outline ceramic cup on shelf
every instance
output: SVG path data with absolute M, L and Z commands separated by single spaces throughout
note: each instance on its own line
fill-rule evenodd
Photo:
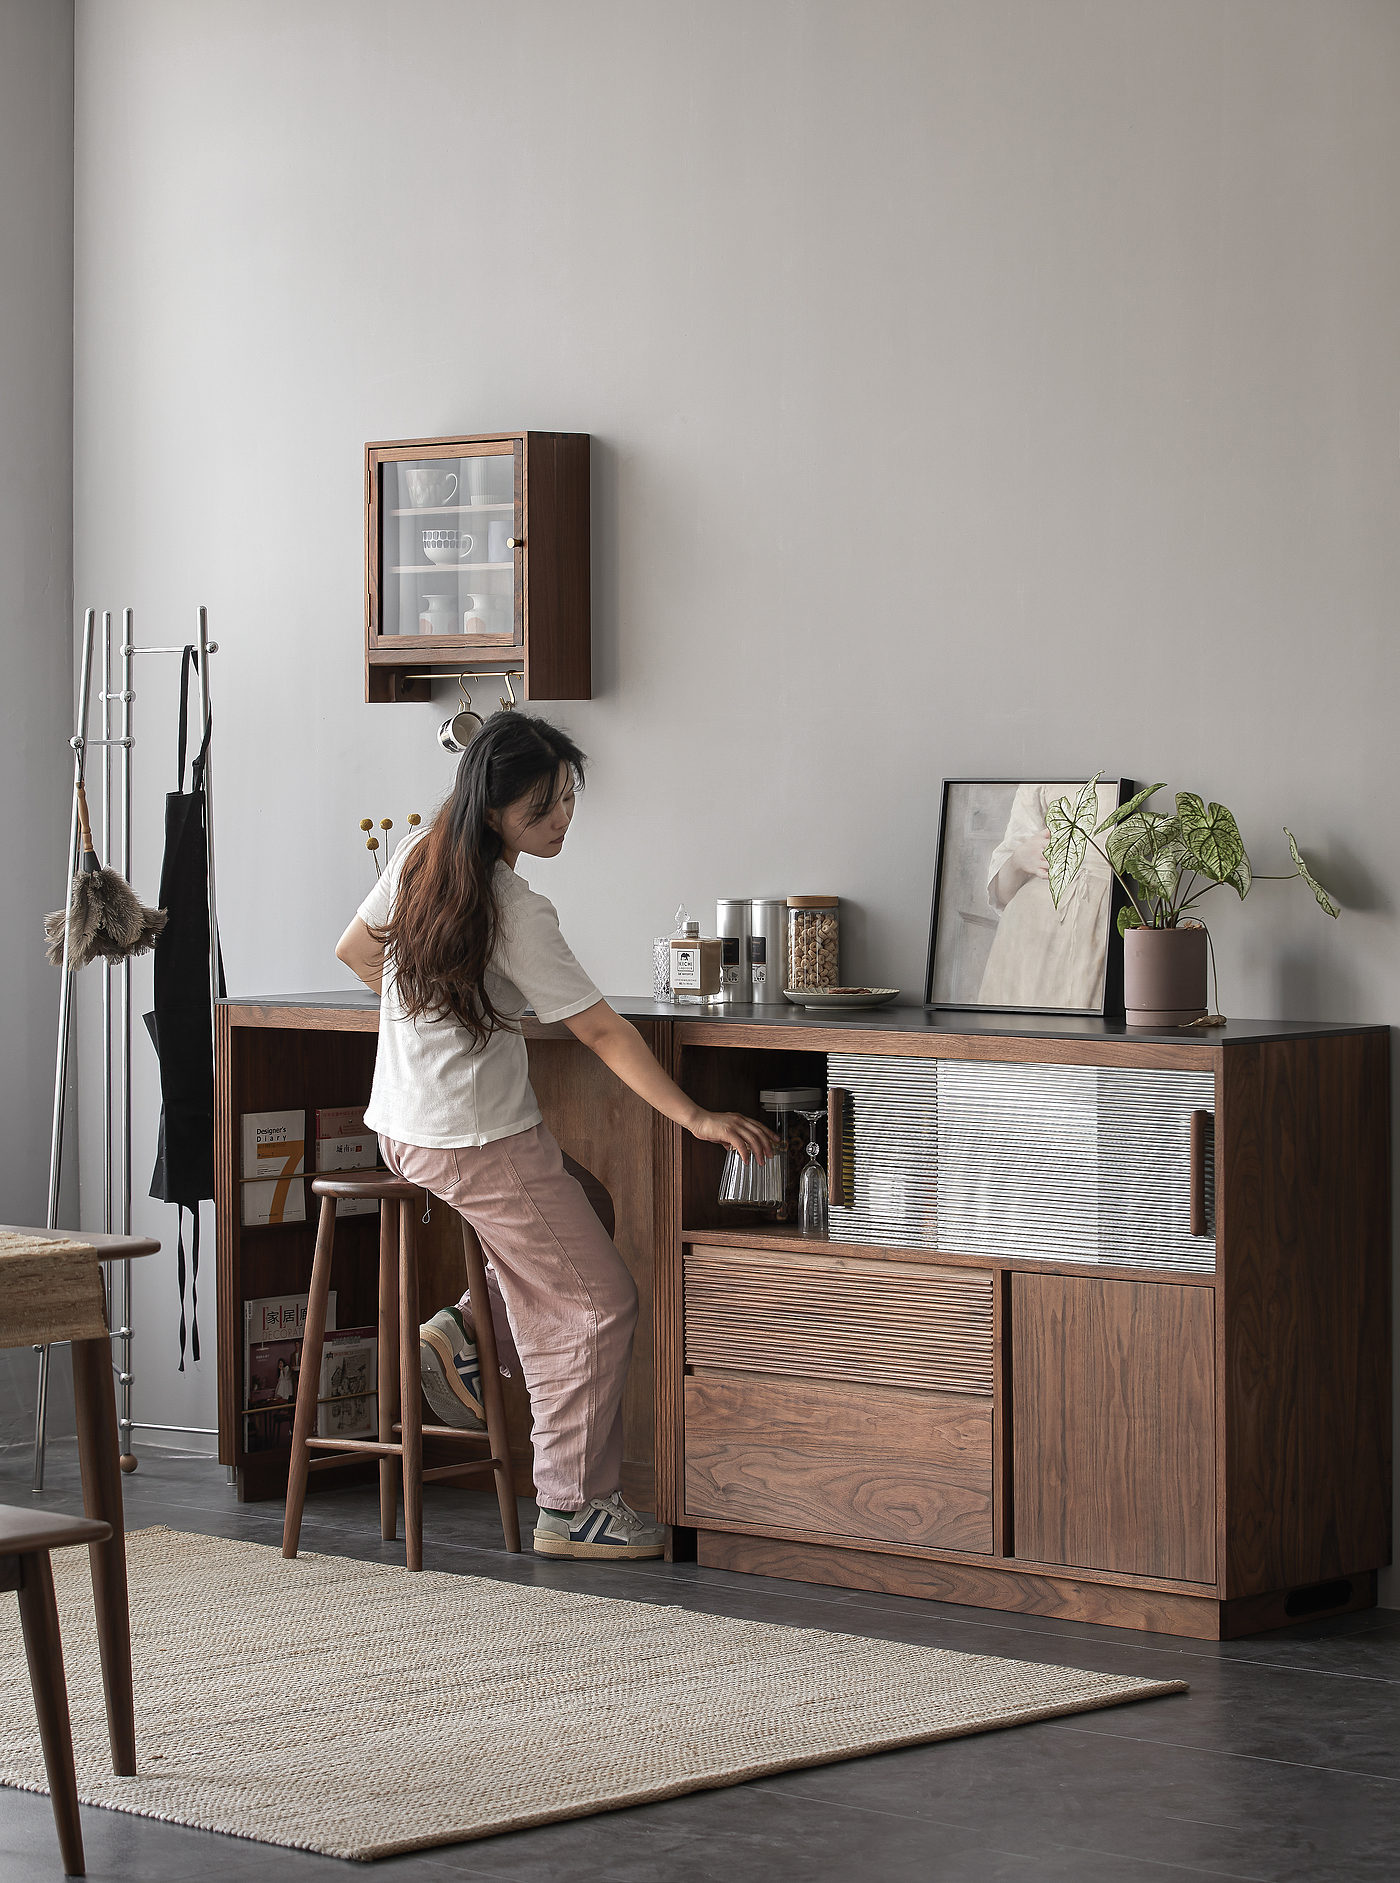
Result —
M 432 634 L 456 634 L 458 630 L 458 615 L 455 597 L 450 594 L 434 593 L 422 596 L 423 605 L 419 620 L 419 632 Z
M 422 544 L 424 555 L 429 562 L 440 565 L 456 563 L 466 558 L 472 548 L 474 539 L 470 534 L 452 529 L 425 529 L 422 533 Z
M 403 485 L 407 493 L 410 506 L 414 508 L 429 508 L 447 505 L 453 502 L 460 483 L 456 474 L 436 466 L 405 466 L 402 470 Z

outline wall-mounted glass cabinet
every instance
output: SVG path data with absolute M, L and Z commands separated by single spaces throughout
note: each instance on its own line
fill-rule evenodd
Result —
M 525 699 L 554 700 L 590 698 L 589 436 L 584 434 L 523 432 L 366 445 L 366 700 L 425 700 L 432 676 L 464 672 L 519 673 Z

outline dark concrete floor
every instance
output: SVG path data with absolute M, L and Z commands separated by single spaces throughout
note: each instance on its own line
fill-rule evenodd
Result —
M 520 1883 L 741 1883 L 874 1877 L 896 1883 L 1121 1883 L 1191 1877 L 1344 1883 L 1400 1878 L 1400 1612 L 1377 1611 L 1230 1644 L 1213 1644 L 701 1570 L 692 1564 L 567 1565 L 503 1552 L 493 1496 L 428 1487 L 424 1548 L 429 1566 L 973 1652 L 1191 1682 L 1192 1693 L 802 1772 L 587 1819 L 393 1859 L 375 1867 L 386 1883 L 446 1883 L 450 1877 Z M 188 1878 L 306 1883 L 353 1874 L 342 1862 L 96 1809 L 82 1811 L 89 1877 L 169 1883 Z M 128 1528 L 158 1523 L 206 1534 L 280 1543 L 281 1505 L 239 1505 L 217 1465 L 152 1451 L 125 1485 Z M 402 1563 L 402 1545 L 380 1544 L 373 1485 L 308 1499 L 303 1547 Z M 48 1798 L 0 1789 L 0 1883 L 60 1874 Z M 52 1448 L 44 1505 L 81 1510 L 72 1442 Z M 28 1452 L 0 1453 L 0 1502 L 30 1503 Z

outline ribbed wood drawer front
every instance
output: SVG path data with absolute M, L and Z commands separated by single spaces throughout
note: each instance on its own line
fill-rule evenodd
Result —
M 990 1273 L 855 1258 L 811 1256 L 712 1246 L 687 1246 L 684 1258 L 685 1361 L 691 1366 L 884 1385 L 918 1391 L 989 1395 L 992 1391 L 992 1283 Z
M 911 1547 L 992 1551 L 993 1409 L 990 1399 L 705 1370 L 685 1379 L 685 1522 L 745 1526 Z

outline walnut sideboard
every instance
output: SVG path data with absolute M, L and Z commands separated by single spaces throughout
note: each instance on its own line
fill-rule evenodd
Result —
M 762 1088 L 813 1084 L 831 1091 L 831 1238 L 813 1241 L 766 1216 L 717 1203 L 721 1153 L 656 1117 L 563 1029 L 526 1021 L 532 1076 L 546 1120 L 563 1146 L 608 1191 L 643 1309 L 625 1403 L 624 1492 L 672 1526 L 672 1551 L 713 1567 L 1208 1638 L 1238 1636 L 1375 1603 L 1377 1570 L 1391 1561 L 1390 1038 L 1386 1027 L 1240 1022 L 1212 1032 L 1128 1031 L 1119 1023 L 889 1009 L 836 1021 L 800 1010 L 683 1008 L 615 998 L 660 1061 L 703 1105 L 758 1114 Z M 246 1449 L 242 1400 L 242 1300 L 308 1286 L 313 1224 L 247 1229 L 238 1224 L 238 1119 L 248 1111 L 364 1103 L 372 1074 L 378 1008 L 368 996 L 338 993 L 223 1002 L 217 1036 L 220 1453 L 247 1496 L 282 1495 L 285 1458 Z M 336 1257 L 341 1325 L 372 1316 L 377 1228 L 373 1217 L 344 1222 Z M 423 1302 L 455 1299 L 463 1265 L 451 1213 L 438 1207 L 419 1244 Z M 528 1399 L 517 1380 L 509 1398 L 521 1482 L 529 1484 Z

